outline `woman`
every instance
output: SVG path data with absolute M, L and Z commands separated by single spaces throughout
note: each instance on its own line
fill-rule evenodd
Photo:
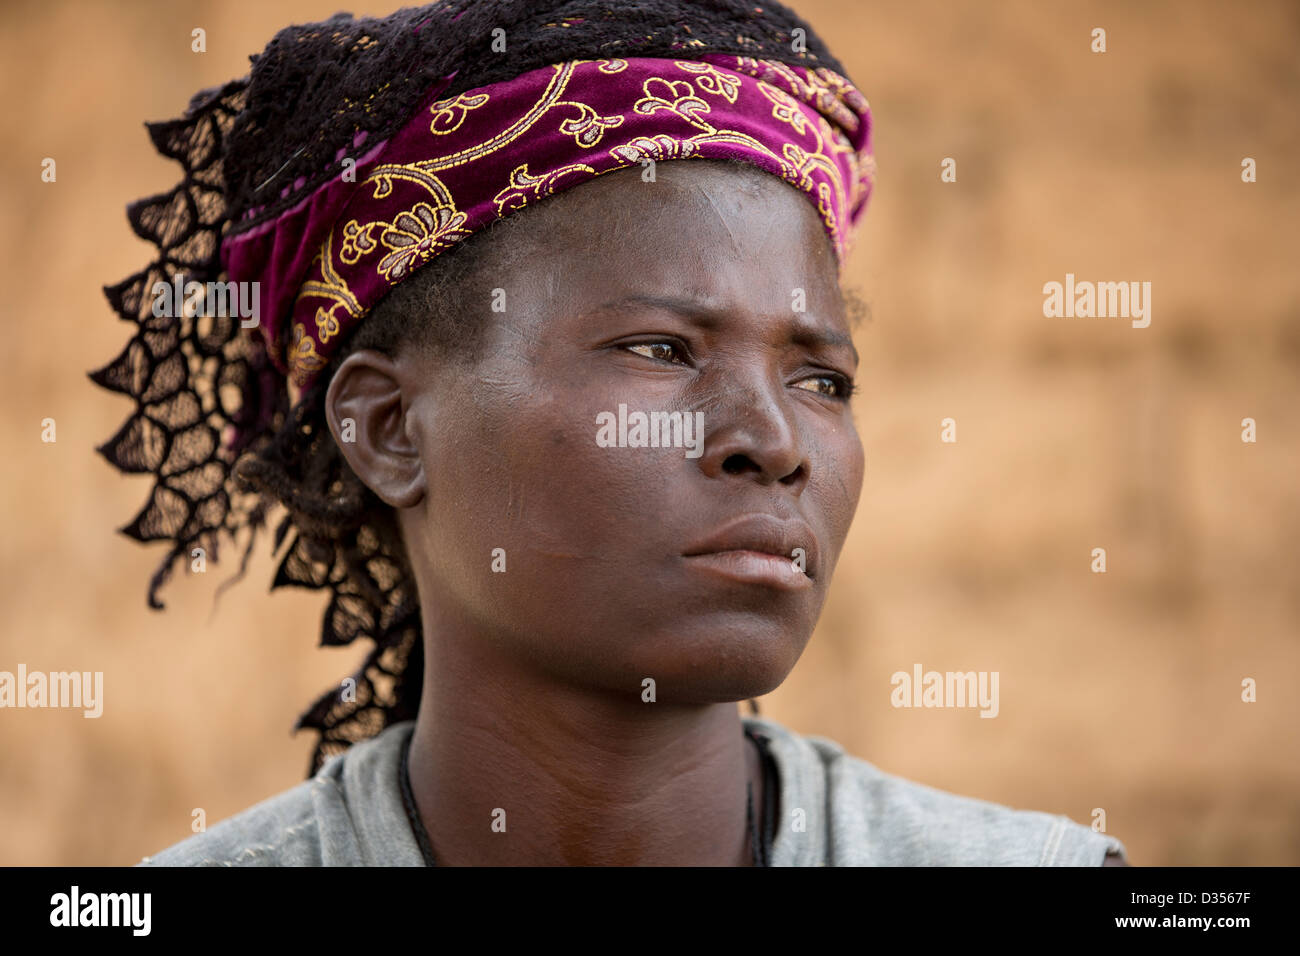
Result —
M 160 261 L 108 292 L 119 312 L 141 324 L 131 346 L 95 380 L 136 397 L 139 411 L 103 451 L 122 468 L 155 473 L 154 497 L 127 533 L 173 546 L 150 589 L 151 604 L 174 563 L 262 522 L 274 503 L 287 507 L 274 539 L 286 551 L 275 582 L 329 589 L 322 643 L 376 642 L 358 673 L 321 697 L 298 723 L 321 732 L 310 780 L 143 861 L 164 865 L 530 864 L 751 865 L 971 864 L 1096 865 L 1124 854 L 1120 842 L 1058 816 L 1018 811 L 918 786 L 734 706 L 780 685 L 810 638 L 860 494 L 864 460 L 848 401 L 857 362 L 837 277 L 853 225 L 867 206 L 872 177 L 868 105 L 808 26 L 779 5 L 663 0 L 618 12 L 599 2 L 437 4 L 374 21 L 346 18 L 283 31 L 254 62 L 250 77 L 196 97 L 185 119 L 151 127 L 157 145 L 187 169 L 177 190 L 131 207 L 133 224 L 160 245 Z

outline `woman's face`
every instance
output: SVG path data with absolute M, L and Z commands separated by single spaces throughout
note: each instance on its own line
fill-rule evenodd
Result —
M 658 701 L 699 703 L 738 700 L 768 692 L 785 680 L 811 635 L 859 497 L 865 459 L 844 391 L 857 366 L 837 282 L 836 264 L 819 216 L 808 199 L 773 176 L 713 163 L 678 162 L 659 165 L 655 182 L 643 182 L 638 168 L 604 175 L 532 210 L 482 275 L 484 339 L 474 359 L 460 364 L 409 352 L 399 357 L 407 428 L 423 469 L 424 499 L 402 513 L 402 526 L 435 640 L 486 640 L 554 680 L 641 697 L 643 678 L 654 678 Z M 678 447 L 618 447 L 620 406 L 633 429 L 637 413 L 681 413 L 683 423 L 703 421 L 702 445 L 688 446 L 695 432 L 666 434 Z M 801 548 L 806 574 L 794 570 Z

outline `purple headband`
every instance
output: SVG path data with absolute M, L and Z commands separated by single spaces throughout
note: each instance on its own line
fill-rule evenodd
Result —
M 606 172 L 654 161 L 692 158 L 741 160 L 778 176 L 805 193 L 818 210 L 842 266 L 852 230 L 867 205 L 874 177 L 869 106 L 862 95 L 838 73 L 739 56 L 711 54 L 692 60 L 641 58 L 572 61 L 528 72 L 510 80 L 438 99 L 455 76 L 447 76 L 428 94 L 410 121 L 389 139 L 362 152 L 364 133 L 354 142 L 355 166 L 339 151 L 343 171 L 277 218 L 224 239 L 221 255 L 230 281 L 260 283 L 259 325 L 272 361 L 298 387 L 309 385 L 350 331 L 394 286 L 432 258 L 495 219 Z

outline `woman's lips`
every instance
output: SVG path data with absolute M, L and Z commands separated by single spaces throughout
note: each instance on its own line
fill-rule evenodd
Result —
M 812 586 L 818 564 L 818 551 L 811 529 L 801 520 L 779 519 L 773 515 L 760 513 L 743 515 L 724 524 L 682 552 L 688 565 L 700 571 L 737 581 L 788 590 L 801 590 Z
M 773 554 L 749 550 L 712 552 L 683 556 L 688 565 L 702 572 L 743 583 L 749 583 L 793 591 L 811 587 L 813 582 L 808 575 L 796 569 L 791 558 Z

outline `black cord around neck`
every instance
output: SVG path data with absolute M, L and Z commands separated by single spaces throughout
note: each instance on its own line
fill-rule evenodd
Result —
M 400 768 L 400 780 L 404 807 L 414 833 L 426 866 L 436 866 L 432 849 L 430 839 L 418 812 L 410 782 L 409 767 L 409 753 L 412 734 L 402 748 Z
M 751 832 L 756 840 L 756 866 L 772 867 L 772 848 L 775 840 L 776 822 L 776 803 L 779 797 L 779 772 L 769 748 L 769 739 L 761 733 L 752 731 L 746 726 L 745 733 L 759 750 L 763 795 L 763 816 L 760 839 L 757 826 L 751 826 Z

